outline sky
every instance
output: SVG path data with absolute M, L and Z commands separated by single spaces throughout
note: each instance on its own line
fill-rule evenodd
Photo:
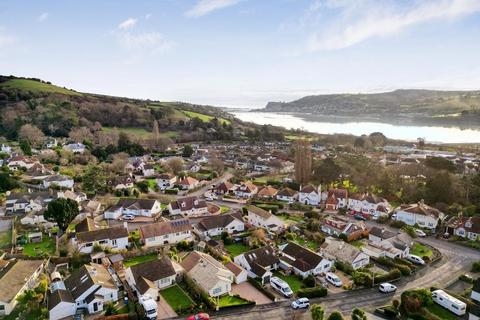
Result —
M 40 78 L 79 91 L 167 101 L 180 101 L 221 106 L 261 108 L 269 101 L 290 101 L 306 95 L 345 92 L 353 93 L 390 91 L 399 88 L 454 89 L 480 89 L 480 0 L 165 0 L 102 0 L 64 0 L 22 1 L 0 0 L 0 74 Z

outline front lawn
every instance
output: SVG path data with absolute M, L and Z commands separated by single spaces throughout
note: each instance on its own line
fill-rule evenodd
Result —
M 304 287 L 304 285 L 302 281 L 298 276 L 294 275 L 287 276 L 282 274 L 278 272 L 275 272 L 274 275 L 275 276 L 287 282 L 293 292 L 295 293 L 300 289 Z
M 56 249 L 55 240 L 54 238 L 50 238 L 47 236 L 43 235 L 43 237 L 42 242 L 38 243 L 28 243 L 24 245 L 23 246 L 23 254 L 30 257 L 39 257 L 45 255 L 52 255 L 55 253 Z
M 176 312 L 187 309 L 195 305 L 194 301 L 177 285 L 168 288 L 160 291 L 161 295 L 172 308 Z
M 250 304 L 250 302 L 238 296 L 233 296 L 227 295 L 222 297 L 221 297 L 218 302 L 218 307 L 222 308 Z
M 416 255 L 420 257 L 422 257 L 426 256 L 431 257 L 433 253 L 432 250 L 425 246 L 417 242 L 415 242 L 410 251 L 410 254 Z
M 224 246 L 225 250 L 229 253 L 234 257 L 239 255 L 250 250 L 250 248 L 242 243 L 235 243 L 227 245 Z
M 220 205 L 221 213 L 222 214 L 226 213 L 230 211 L 230 207 L 224 205 Z
M 7 248 L 11 246 L 11 239 L 12 237 L 11 228 L 7 229 L 9 230 L 0 233 L 0 248 Z
M 131 266 L 139 264 L 144 262 L 151 261 L 158 259 L 158 254 L 154 253 L 145 255 L 141 256 L 138 256 L 124 260 L 124 267 L 127 268 Z
M 458 317 L 457 317 L 452 313 L 446 309 L 439 305 L 435 303 L 433 303 L 433 304 L 427 307 L 427 310 L 438 317 L 443 320 L 456 320 L 460 318 Z

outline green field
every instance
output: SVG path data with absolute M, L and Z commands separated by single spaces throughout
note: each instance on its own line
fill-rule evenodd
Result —
M 288 284 L 293 292 L 295 293 L 304 286 L 302 280 L 301 282 L 300 278 L 295 275 L 286 276 L 278 272 L 275 272 L 274 275 L 288 283 Z
M 226 213 L 230 211 L 230 207 L 224 205 L 220 205 L 221 213 L 222 214 Z
M 43 92 L 50 93 L 56 93 L 68 95 L 83 95 L 80 93 L 63 88 L 57 86 L 36 81 L 32 80 L 22 79 L 12 79 L 5 82 L 0 83 L 0 87 L 22 90 L 23 91 L 29 91 L 33 93 L 39 93 Z
M 55 245 L 55 239 L 49 237 L 45 235 L 43 235 L 43 237 L 42 242 L 38 243 L 28 243 L 24 245 L 23 246 L 23 254 L 30 257 L 38 257 L 44 255 L 44 254 L 51 255 L 55 253 L 56 246 Z
M 122 132 L 128 134 L 126 135 L 132 136 L 138 139 L 143 139 L 151 137 L 152 134 L 153 133 L 143 128 L 130 127 L 126 128 L 119 128 L 117 127 L 118 132 Z M 162 132 L 161 131 L 160 136 L 174 139 L 174 138 L 178 137 L 179 133 L 175 131 L 165 131 L 167 132 Z M 111 127 L 104 127 L 103 126 L 102 131 L 106 132 L 110 132 L 115 129 Z
M 134 136 L 138 138 L 145 138 L 149 137 L 152 133 L 142 128 L 138 128 L 132 127 L 130 128 L 115 128 L 119 131 L 117 132 L 122 132 L 132 136 Z M 104 127 L 103 126 L 102 131 L 106 132 L 110 132 L 114 130 L 114 128 L 110 127 Z
M 155 253 L 151 254 L 149 254 L 141 256 L 137 256 L 129 259 L 126 259 L 124 262 L 124 267 L 127 268 L 131 266 L 139 264 L 144 262 L 151 261 L 158 259 L 158 255 Z
M 202 121 L 205 122 L 209 122 L 215 117 L 191 111 L 183 111 L 183 112 L 187 117 L 192 118 L 198 118 Z M 220 118 L 218 118 L 219 122 L 223 124 L 223 123 L 230 124 L 230 121 L 226 119 Z
M 165 299 L 168 304 L 177 312 L 186 309 L 195 304 L 193 300 L 177 285 L 168 288 L 160 291 L 161 296 Z
M 221 297 L 218 302 L 218 306 L 221 308 L 227 307 L 244 305 L 249 303 L 248 301 L 241 298 L 242 297 L 234 296 L 227 295 L 222 297 Z
M 225 250 L 229 253 L 234 257 L 250 250 L 251 249 L 247 246 L 241 243 L 235 243 L 233 244 L 225 245 Z
M 258 177 L 254 179 L 254 182 L 265 184 L 269 181 L 277 181 L 281 182 L 286 176 L 285 174 L 278 174 L 276 175 L 269 175 Z
M 433 253 L 429 248 L 419 243 L 415 242 L 410 251 L 410 254 L 416 255 L 420 257 L 422 257 L 426 256 L 431 257 Z

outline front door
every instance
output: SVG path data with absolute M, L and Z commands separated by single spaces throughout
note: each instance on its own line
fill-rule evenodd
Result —
M 98 303 L 96 302 L 94 302 L 93 307 L 93 311 L 96 312 L 98 311 Z

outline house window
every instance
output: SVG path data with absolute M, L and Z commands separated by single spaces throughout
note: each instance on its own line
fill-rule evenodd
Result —
M 112 245 L 115 246 L 117 245 L 117 239 L 113 239 L 112 241 Z
M 221 288 L 214 288 L 213 291 L 214 296 L 215 295 L 221 293 L 222 289 L 221 291 Z
M 107 240 L 101 240 L 100 239 L 99 244 L 103 244 L 107 243 Z
M 87 243 L 86 242 L 85 247 L 89 247 L 93 246 L 93 243 Z

